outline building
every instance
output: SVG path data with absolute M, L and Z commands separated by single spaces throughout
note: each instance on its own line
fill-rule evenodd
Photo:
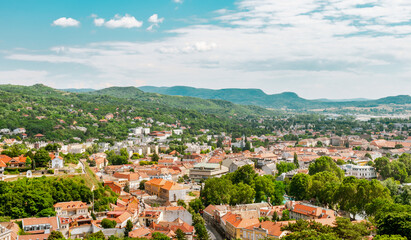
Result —
M 205 180 L 209 178 L 216 177 L 220 177 L 228 172 L 229 170 L 228 168 L 219 164 L 209 163 L 201 163 L 194 165 L 194 167 L 189 170 L 189 176 L 192 180 L 196 181 Z
M 282 231 L 281 228 L 289 224 L 289 222 L 278 222 L 266 221 L 260 223 L 243 228 L 241 230 L 240 238 L 244 240 L 256 240 L 270 238 L 280 239 L 281 238 L 287 234 L 287 231 Z
M 12 231 L 8 229 L 7 228 L 0 225 L 0 240 L 11 240 L 12 238 Z
M 372 179 L 377 177 L 377 175 L 374 167 L 370 166 L 365 166 L 349 164 L 344 165 L 340 166 L 343 171 L 344 169 L 345 175 L 346 176 L 353 176 L 360 179 Z
M 259 224 L 260 223 L 258 218 L 244 218 L 240 215 L 242 214 L 237 214 L 227 213 L 227 215 L 229 215 L 226 219 L 226 237 L 229 239 L 237 239 L 241 238 L 241 230 L 248 227 Z
M 306 220 L 323 219 L 335 219 L 336 213 L 335 211 L 327 209 L 321 208 L 321 207 L 304 204 L 294 204 L 289 211 L 290 217 L 290 219 L 295 219 L 297 220 L 302 219 Z
M 145 185 L 145 189 L 147 193 L 151 195 L 155 195 L 159 197 L 167 200 L 171 202 L 175 202 L 181 199 L 181 200 L 185 200 L 186 193 L 186 189 L 185 189 L 179 184 L 175 182 L 162 179 L 158 178 L 154 178 L 144 183 L 146 184 Z
M 51 161 L 51 168 L 56 169 L 60 169 L 64 167 L 64 161 L 62 157 L 60 157 L 57 153 L 56 155 Z
M 58 216 L 53 217 L 33 218 L 26 218 L 22 219 L 22 229 L 27 233 L 34 233 L 39 234 L 43 233 L 45 234 L 50 233 L 53 231 L 57 231 L 60 229 L 59 224 Z
M 57 216 L 62 217 L 77 217 L 82 216 L 87 217 L 88 215 L 88 206 L 86 203 L 79 201 L 72 201 L 70 202 L 60 202 L 55 204 L 54 207 Z

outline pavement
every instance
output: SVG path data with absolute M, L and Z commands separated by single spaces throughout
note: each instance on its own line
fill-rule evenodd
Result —
M 211 240 L 223 240 L 224 238 L 216 231 L 214 227 L 209 224 L 206 223 L 205 226 L 209 235 Z

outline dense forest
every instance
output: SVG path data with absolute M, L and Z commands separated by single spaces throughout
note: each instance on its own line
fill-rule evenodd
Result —
M 43 176 L 38 178 L 25 178 L 10 182 L 0 181 L 0 216 L 8 216 L 14 219 L 34 216 L 38 217 L 55 216 L 53 205 L 58 202 L 75 201 L 82 201 L 87 203 L 91 203 L 94 192 L 95 208 L 96 211 L 101 211 L 109 208 L 109 204 L 117 202 L 117 195 L 107 187 L 100 186 L 92 192 L 88 186 L 86 186 L 86 181 L 83 177 L 79 176 L 67 178 L 61 177 L 47 177 Z

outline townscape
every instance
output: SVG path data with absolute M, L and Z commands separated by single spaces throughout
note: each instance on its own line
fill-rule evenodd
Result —
M 40 0 L 0 0 L 0 240 L 356 240 L 411 240 L 411 0 Z
M 281 119 L 283 126 L 267 125 L 273 123 L 273 117 L 262 117 L 257 120 L 259 127 L 256 132 L 269 129 L 267 133 L 259 135 L 244 131 L 224 132 L 204 128 L 193 131 L 193 125 L 163 122 L 153 117 L 131 116 L 127 136 L 122 140 L 73 137 L 70 141 L 60 141 L 48 136 L 49 132 L 35 133 L 20 126 L 1 129 L 0 190 L 1 239 L 31 240 L 69 238 L 73 239 L 118 238 L 185 239 L 261 239 L 270 238 L 303 239 L 310 237 L 325 239 L 358 239 L 394 235 L 399 239 L 410 238 L 411 178 L 411 122 L 406 119 L 381 119 L 360 120 L 326 116 L 329 122 L 349 121 L 352 127 L 347 129 L 345 122 L 328 129 L 312 116 L 304 122 L 305 114 Z M 46 110 L 44 116 L 35 116 L 36 121 L 55 120 L 54 130 L 67 128 L 74 132 L 87 132 L 88 128 L 48 114 Z M 119 115 L 105 111 L 98 123 L 120 121 Z M 74 105 L 70 105 L 70 111 L 83 112 Z M 35 111 L 30 107 L 25 107 L 25 111 Z

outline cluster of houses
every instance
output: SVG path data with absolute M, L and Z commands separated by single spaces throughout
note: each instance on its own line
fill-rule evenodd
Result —
M 337 216 L 339 216 L 337 212 L 302 202 L 289 201 L 283 205 L 273 206 L 268 203 L 257 203 L 233 206 L 223 205 L 210 205 L 204 210 L 203 215 L 205 221 L 212 226 L 223 236 L 227 239 L 233 239 L 254 240 L 271 238 L 280 239 L 289 232 L 281 229 L 290 223 L 294 223 L 299 219 L 312 220 L 327 225 L 333 225 Z M 284 210 L 289 211 L 289 216 L 292 221 L 279 221 L 282 217 Z

